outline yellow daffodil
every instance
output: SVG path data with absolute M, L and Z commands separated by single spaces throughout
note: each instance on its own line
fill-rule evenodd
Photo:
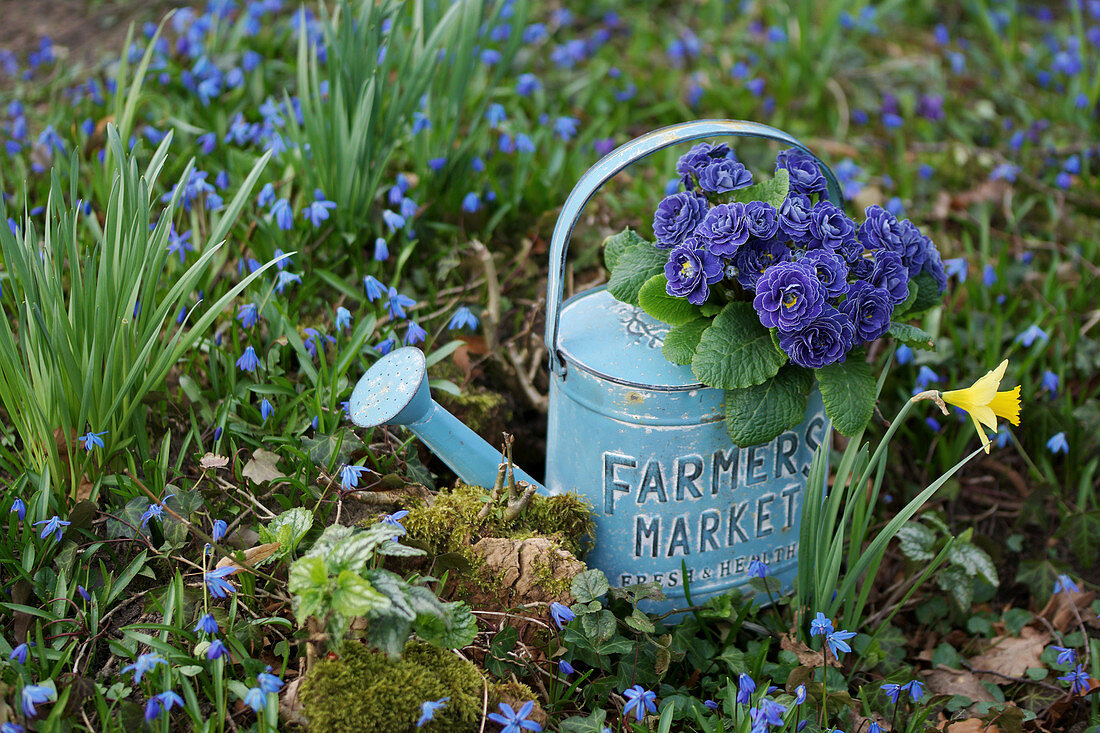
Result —
M 1020 400 L 1020 387 L 1016 386 L 1012 390 L 998 391 L 1009 362 L 1006 358 L 996 369 L 989 372 L 967 388 L 944 392 L 939 396 L 942 401 L 965 410 L 970 416 L 978 433 L 986 453 L 990 453 L 990 440 L 982 425 L 995 432 L 997 428 L 997 417 L 1004 418 L 1014 425 L 1019 425 Z

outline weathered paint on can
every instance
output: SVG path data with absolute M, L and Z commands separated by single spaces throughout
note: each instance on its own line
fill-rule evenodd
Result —
M 759 558 L 788 590 L 797 573 L 798 537 L 805 478 L 815 448 L 826 439 L 827 424 L 819 393 L 811 392 L 805 422 L 765 444 L 743 448 L 732 446 L 723 422 L 723 392 L 698 383 L 689 367 L 669 363 L 659 351 L 669 327 L 598 289 L 574 297 L 563 308 L 559 343 L 565 369 L 551 380 L 546 487 L 552 494 L 575 490 L 594 505 L 596 531 L 588 564 L 604 571 L 614 585 L 660 582 L 668 599 L 665 603 L 647 602 L 647 610 L 662 611 L 685 607 L 684 584 L 688 580 L 693 603 L 738 587 L 748 592 L 748 563 Z M 600 347 L 617 356 L 591 363 Z

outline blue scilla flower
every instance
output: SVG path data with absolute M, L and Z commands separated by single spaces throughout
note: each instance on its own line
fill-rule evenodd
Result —
M 758 707 L 750 708 L 750 719 L 752 720 L 754 729 L 768 730 L 768 726 L 779 726 L 783 724 L 783 715 L 786 711 L 786 707 L 779 703 L 764 697 L 760 702 Z
M 1052 644 L 1050 648 L 1057 652 L 1057 656 L 1056 663 L 1062 665 L 1074 665 L 1076 662 L 1077 654 L 1075 649 L 1053 645 Z
M 363 278 L 363 283 L 367 299 L 370 303 L 381 297 L 385 291 L 385 287 L 373 276 L 368 275 Z
M 904 344 L 900 344 L 895 351 L 895 358 L 900 365 L 905 365 L 913 362 L 913 352 L 911 348 Z
M 352 319 L 352 315 L 348 309 L 342 306 L 339 306 L 336 311 L 334 326 L 337 331 L 342 331 L 350 326 Z
M 1065 574 L 1059 574 L 1054 585 L 1053 593 L 1067 592 L 1080 593 L 1080 588 L 1070 576 Z
M 145 710 L 145 721 L 150 722 L 159 718 L 162 712 L 170 711 L 174 707 L 184 707 L 184 701 L 177 693 L 171 690 L 167 690 L 156 695 L 148 700 Z
M 567 624 L 575 618 L 574 612 L 567 606 L 559 602 L 550 602 L 549 611 L 552 619 L 559 629 L 563 629 Z
M 273 694 L 278 692 L 283 687 L 284 683 L 278 676 L 270 673 L 272 667 L 268 666 L 265 671 L 257 674 L 257 681 L 260 688 L 265 694 Z
M 995 267 L 991 264 L 987 263 L 983 269 L 983 286 L 989 288 L 998 281 L 997 279 Z
M 405 217 L 393 211 L 387 209 L 382 211 L 382 218 L 390 232 L 393 233 L 403 228 L 406 224 Z
M 423 727 L 424 725 L 433 720 L 436 711 L 444 707 L 451 697 L 444 697 L 434 701 L 426 701 L 421 704 L 421 713 L 417 723 L 417 728 Z
M 1047 447 L 1053 454 L 1064 453 L 1068 454 L 1069 450 L 1068 442 L 1064 432 L 1059 432 L 1051 437 L 1047 442 Z
M 245 350 L 240 358 L 236 361 L 236 365 L 241 371 L 248 372 L 254 372 L 261 364 L 259 359 L 253 346 L 248 346 Z
M 1060 380 L 1058 375 L 1049 370 L 1045 370 L 1041 379 L 1041 387 L 1049 392 L 1052 398 L 1056 397 L 1060 384 Z
M 486 119 L 490 127 L 494 129 L 506 120 L 507 116 L 503 105 L 494 102 L 490 104 L 485 114 Z
M 925 365 L 922 365 L 919 370 L 916 380 L 916 386 L 921 390 L 925 390 L 931 383 L 940 381 L 940 377 L 930 368 Z
M 217 598 L 225 598 L 231 593 L 236 593 L 236 588 L 226 578 L 235 571 L 235 567 L 230 565 L 204 573 L 203 579 L 205 584 L 211 595 Z
M 1016 336 L 1013 342 L 1021 344 L 1025 347 L 1030 347 L 1038 340 L 1047 341 L 1048 337 L 1047 333 L 1040 328 L 1037 324 L 1033 324 Z
M 187 251 L 193 251 L 194 247 L 190 242 L 192 232 L 190 230 L 180 235 L 172 224 L 170 227 L 168 236 L 169 242 L 167 249 L 169 252 L 178 256 L 182 265 L 185 261 Z
M 398 528 L 404 533 L 406 530 L 400 520 L 404 519 L 409 514 L 409 510 L 400 510 L 391 514 L 382 515 L 380 518 L 380 522 L 384 524 Z
M 216 134 L 212 132 L 208 132 L 196 138 L 196 143 L 203 154 L 204 155 L 210 155 L 213 151 L 217 142 L 217 138 Z
M 657 713 L 656 702 L 656 692 L 646 690 L 639 685 L 635 685 L 623 692 L 623 696 L 628 700 L 623 709 L 623 716 L 629 716 L 632 712 L 638 722 L 642 721 L 647 713 Z
M 769 569 L 767 564 L 756 558 L 753 558 L 749 563 L 747 571 L 749 576 L 763 578 L 769 574 Z
M 9 659 L 25 665 L 27 658 L 30 647 L 36 646 L 35 642 L 24 642 L 14 647 L 9 656 Z
M 468 192 L 462 200 L 461 208 L 468 213 L 476 213 L 481 207 L 481 200 L 477 193 L 473 192 Z
M 258 306 L 254 303 L 248 303 L 243 305 L 239 306 L 236 318 L 240 321 L 243 328 L 247 329 L 252 327 L 257 323 L 259 316 Z
M 293 213 L 289 201 L 283 197 L 274 202 L 270 209 L 272 216 L 278 227 L 282 230 L 287 231 L 293 228 Z
M 341 470 L 341 487 L 346 491 L 356 488 L 358 485 L 358 481 L 361 474 L 370 470 L 366 467 L 355 465 L 345 465 Z
M 26 514 L 26 506 L 24 502 L 21 498 L 17 497 L 13 502 L 9 513 L 16 513 L 20 521 L 24 521 Z
M 413 115 L 411 130 L 411 134 L 414 136 L 424 130 L 428 130 L 432 128 L 431 122 L 427 115 L 420 111 L 416 111 Z
M 391 319 L 407 318 L 406 308 L 412 307 L 417 303 L 413 299 L 400 293 L 395 288 L 391 287 L 388 290 L 388 299 L 386 305 L 387 311 Z
M 707 699 L 703 701 L 703 705 L 707 708 L 711 710 L 717 711 L 720 707 L 718 703 L 711 699 Z
M 958 280 L 961 284 L 966 281 L 968 272 L 968 261 L 963 258 L 954 258 L 943 261 L 944 269 L 947 276 L 956 276 Z
M 1078 694 L 1085 694 L 1091 689 L 1090 676 L 1084 669 L 1082 665 L 1076 665 L 1072 670 L 1057 679 L 1070 683 L 1071 690 Z
M 379 262 L 387 260 L 390 255 L 386 240 L 382 236 L 375 239 L 373 255 L 374 260 Z
M 517 78 L 516 85 L 516 92 L 521 96 L 527 97 L 541 89 L 542 85 L 539 79 L 533 73 L 524 73 Z
M 876 722 L 872 721 L 868 728 L 867 733 L 883 733 L 881 726 Z
M 928 417 L 924 420 L 927 427 L 934 432 L 939 432 L 942 428 L 941 424 L 933 417 Z
M 210 643 L 206 651 L 206 655 L 207 659 L 212 661 L 228 655 L 230 654 L 228 649 L 221 639 L 213 639 Z
M 243 700 L 245 705 L 251 708 L 254 712 L 259 713 L 266 707 L 266 694 L 258 687 L 253 687 L 248 690 Z
M 741 704 L 749 704 L 752 696 L 757 687 L 755 682 L 747 673 L 740 673 L 738 680 L 737 687 L 736 701 Z
M 891 703 L 896 704 L 898 700 L 903 687 L 901 684 L 895 683 L 886 683 L 881 686 L 882 691 L 887 695 Z
M 414 320 L 410 320 L 408 324 L 403 340 L 404 345 L 414 345 L 423 343 L 428 333 Z
M 391 337 L 387 337 L 373 347 L 376 350 L 383 356 L 391 352 L 395 345 L 395 340 Z
M 804 684 L 801 684 L 796 687 L 794 699 L 796 705 L 802 705 L 807 699 L 807 690 Z
M 25 733 L 25 729 L 22 725 L 12 722 L 5 722 L 0 725 L 0 733 Z
M 471 330 L 475 330 L 479 324 L 479 320 L 466 305 L 458 308 L 448 323 L 448 329 L 453 330 L 457 330 L 468 327 Z
M 133 673 L 133 682 L 140 683 L 142 676 L 162 664 L 167 665 L 168 661 L 155 652 L 140 654 L 138 659 L 133 663 L 121 669 L 121 673 L 123 674 L 129 671 Z
M 273 184 L 268 181 L 262 188 L 257 198 L 257 206 L 262 207 L 269 207 L 276 199 Z
M 24 714 L 29 718 L 37 716 L 36 705 L 56 700 L 56 692 L 52 687 L 43 685 L 33 685 L 29 684 L 25 685 L 21 693 L 21 703 Z
M 99 436 L 106 435 L 108 431 L 102 431 L 97 433 L 90 431 L 78 439 L 83 442 L 85 450 L 89 452 L 96 447 L 104 447 L 104 442 Z
M 158 522 L 163 520 L 163 506 L 160 504 L 155 502 L 150 504 L 141 517 L 141 528 L 146 529 L 150 519 L 156 519 Z
M 281 270 L 277 275 L 274 287 L 276 292 L 282 294 L 287 286 L 293 283 L 300 283 L 302 279 L 300 274 L 293 273 L 288 270 Z
M 562 141 L 567 141 L 576 135 L 579 126 L 579 122 L 576 118 L 565 116 L 557 118 L 554 123 L 554 132 Z
M 219 633 L 219 627 L 214 617 L 210 613 L 205 613 L 198 621 L 193 629 L 194 633 L 204 633 L 209 635 L 213 635 Z
M 500 713 L 488 713 L 488 719 L 502 726 L 501 733 L 520 733 L 525 730 L 541 733 L 542 727 L 528 717 L 534 709 L 534 701 L 532 700 L 523 704 L 519 711 L 514 710 L 509 704 L 501 702 L 498 706 Z
M 266 420 L 274 414 L 274 408 L 271 402 L 266 397 L 261 400 L 260 409 L 262 423 L 267 421 Z
M 821 612 L 817 612 L 816 616 L 811 622 L 811 636 L 826 636 L 834 631 L 833 623 Z
M 221 519 L 213 521 L 212 532 L 212 538 L 215 542 L 219 542 L 225 537 L 228 527 L 227 523 Z
M 921 700 L 924 694 L 923 683 L 915 679 L 901 686 L 908 693 L 910 700 L 917 701 Z
M 60 542 L 64 531 L 64 526 L 69 526 L 71 522 L 62 520 L 56 515 L 46 520 L 35 522 L 33 526 L 45 525 L 40 534 L 40 539 L 46 539 L 50 534 L 54 534 L 55 538 L 55 542 Z
M 568 676 L 574 674 L 576 670 L 566 659 L 560 659 L 558 665 L 560 673 L 564 676 Z
M 407 221 L 413 218 L 416 214 L 418 209 L 418 205 L 414 199 L 406 197 L 401 200 L 399 207 L 400 215 Z
M 536 147 L 531 137 L 523 133 L 518 133 L 515 138 L 515 149 L 520 153 L 535 153 Z

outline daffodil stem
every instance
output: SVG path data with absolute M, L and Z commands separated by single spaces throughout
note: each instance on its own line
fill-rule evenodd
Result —
M 882 454 L 886 449 L 893 436 L 902 423 L 911 408 L 913 403 L 920 395 L 906 401 L 889 426 L 886 433 L 880 441 L 875 451 L 862 474 L 856 483 L 857 487 L 865 484 L 880 459 Z

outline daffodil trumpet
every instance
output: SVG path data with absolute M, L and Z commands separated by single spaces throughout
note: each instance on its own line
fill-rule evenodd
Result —
M 1020 385 L 1010 390 L 998 391 L 1008 365 L 1006 358 L 996 369 L 992 370 L 979 379 L 970 387 L 941 393 L 935 390 L 921 392 L 911 398 L 911 402 L 929 400 L 935 403 L 946 416 L 950 414 L 947 405 L 955 406 L 967 412 L 971 418 L 986 453 L 990 453 L 991 443 L 985 428 L 997 432 L 997 417 L 1003 418 L 1014 425 L 1019 426 L 1020 398 Z

